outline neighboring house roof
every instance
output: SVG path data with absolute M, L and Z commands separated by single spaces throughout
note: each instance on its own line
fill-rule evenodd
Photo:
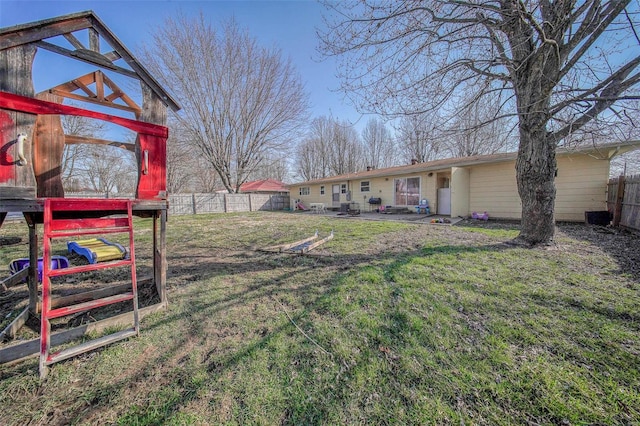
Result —
M 248 192 L 289 192 L 289 188 L 283 182 L 273 179 L 264 179 L 255 181 L 247 182 L 241 185 L 240 191 L 245 193 Z
M 18 46 L 32 43 L 41 48 L 69 57 L 102 67 L 121 74 L 140 79 L 145 82 L 158 97 L 174 111 L 180 110 L 180 106 L 172 97 L 155 79 L 96 15 L 93 11 L 85 11 L 0 29 L 0 51 Z M 74 51 L 45 40 L 58 36 L 63 36 L 73 45 Z M 85 29 L 91 30 L 89 37 L 89 44 L 88 48 L 71 33 Z M 98 35 L 108 44 L 113 51 L 102 53 Z M 115 63 L 120 59 L 124 60 L 129 68 L 125 68 Z
M 435 171 L 453 167 L 466 167 L 476 165 L 512 161 L 517 158 L 517 152 L 512 152 L 508 153 L 503 153 L 465 157 L 442 159 L 421 163 L 349 173 L 325 178 L 302 182 L 291 185 L 328 183 L 348 180 L 372 178 L 376 177 L 402 175 L 412 173 Z M 591 155 L 600 158 L 609 160 L 618 155 L 636 149 L 640 149 L 640 140 L 605 144 L 595 146 L 592 145 L 572 148 L 559 148 L 555 151 L 557 155 L 567 155 L 575 153 Z

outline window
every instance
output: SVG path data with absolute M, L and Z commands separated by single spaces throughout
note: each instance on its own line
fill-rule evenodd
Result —
M 361 181 L 360 184 L 360 191 L 363 192 L 369 192 L 370 190 L 370 182 L 368 181 Z
M 320 186 L 320 195 L 325 195 L 325 186 Z
M 301 196 L 305 195 L 309 195 L 310 193 L 310 188 L 308 187 L 300 187 L 299 191 L 299 195 Z
M 342 194 L 346 194 L 347 192 L 347 185 L 345 184 L 341 184 L 341 192 Z
M 420 180 L 417 176 L 413 178 L 402 178 L 394 180 L 395 188 L 395 205 L 400 206 L 404 206 L 419 205 L 420 197 Z

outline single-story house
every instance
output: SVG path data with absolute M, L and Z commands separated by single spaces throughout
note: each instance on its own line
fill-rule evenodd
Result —
M 369 199 L 380 199 L 381 206 L 407 207 L 412 210 L 423 200 L 427 198 L 432 213 L 454 217 L 469 217 L 474 212 L 482 213 L 487 212 L 491 218 L 521 219 L 521 202 L 517 190 L 515 164 L 517 152 L 458 158 L 453 158 L 380 169 L 374 169 L 298 183 L 290 185 L 290 195 L 293 209 L 298 200 L 307 206 L 313 203 L 322 203 L 328 208 L 340 208 L 342 203 L 357 202 L 363 211 L 379 207 L 369 203 Z M 557 149 L 556 206 L 555 214 L 558 221 L 584 221 L 585 211 L 597 211 L 606 210 L 606 193 L 610 162 L 616 155 L 640 148 L 640 140 L 568 149 L 562 148 Z
M 254 193 L 276 195 L 289 195 L 289 189 L 286 184 L 280 181 L 273 179 L 263 179 L 254 181 L 246 182 L 240 186 L 240 193 Z

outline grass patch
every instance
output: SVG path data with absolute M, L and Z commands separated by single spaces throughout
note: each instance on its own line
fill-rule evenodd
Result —
M 53 366 L 46 382 L 37 381 L 37 360 L 1 368 L 0 397 L 3 424 L 310 424 L 631 424 L 640 417 L 640 345 L 639 284 L 609 256 L 588 242 L 564 234 L 561 247 L 554 250 L 530 250 L 503 245 L 518 233 L 515 229 L 434 226 L 333 218 L 304 214 L 253 213 L 172 217 L 168 229 L 168 264 L 169 309 L 144 318 L 140 336 Z M 319 249 L 319 258 L 260 253 L 255 248 L 302 239 L 317 230 L 323 235 L 333 230 L 336 238 Z M 145 230 L 136 233 L 136 244 L 141 252 L 150 251 L 151 237 Z M 0 230 L 0 235 L 18 234 L 19 230 L 9 223 Z M 16 255 L 3 247 L 0 260 Z

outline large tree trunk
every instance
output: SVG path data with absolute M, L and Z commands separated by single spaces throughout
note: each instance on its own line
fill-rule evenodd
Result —
M 516 163 L 516 174 L 518 189 L 522 204 L 521 232 L 514 242 L 530 245 L 547 244 L 552 242 L 555 230 L 554 206 L 556 193 L 555 180 L 557 166 L 555 154 L 556 143 L 546 136 L 546 131 L 528 132 L 520 128 L 520 136 L 519 153 Z
M 543 43 L 540 47 L 535 44 L 536 34 L 523 18 L 524 11 L 519 9 L 522 3 L 505 2 L 504 16 L 510 31 L 510 44 L 513 50 L 514 58 L 513 64 L 519 64 L 511 70 L 519 118 L 519 150 L 516 162 L 516 175 L 518 190 L 522 205 L 521 232 L 514 242 L 529 245 L 549 244 L 553 241 L 555 226 L 554 212 L 556 191 L 555 186 L 555 178 L 557 166 L 555 154 L 556 140 L 552 138 L 547 130 L 552 92 L 559 78 L 560 59 L 553 43 Z

